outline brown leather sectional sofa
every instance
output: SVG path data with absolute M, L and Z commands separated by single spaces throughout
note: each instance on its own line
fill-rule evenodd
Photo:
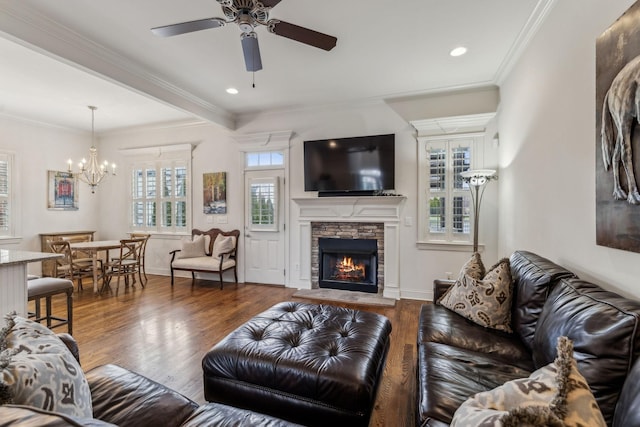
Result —
M 575 358 L 580 372 L 587 380 L 608 425 L 616 427 L 640 427 L 640 302 L 625 298 L 591 283 L 581 280 L 569 270 L 531 252 L 517 251 L 510 256 L 511 271 L 514 282 L 514 294 L 512 310 L 512 334 L 484 328 L 437 304 L 425 304 L 421 310 L 418 335 L 417 404 L 416 422 L 419 427 L 450 425 L 456 409 L 468 398 L 476 393 L 493 389 L 508 381 L 527 377 L 535 370 L 554 361 L 558 336 L 566 336 L 573 341 Z M 434 284 L 434 301 L 438 299 L 453 282 L 437 280 Z

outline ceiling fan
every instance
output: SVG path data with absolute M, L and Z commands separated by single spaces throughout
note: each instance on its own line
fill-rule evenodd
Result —
M 241 42 L 247 71 L 254 72 L 262 69 L 262 65 L 257 36 L 254 30 L 258 25 L 266 26 L 271 33 L 328 51 L 335 47 L 338 38 L 293 24 L 275 19 L 269 19 L 269 11 L 282 0 L 216 0 L 220 4 L 226 18 L 213 17 L 152 28 L 151 31 L 156 35 L 166 37 L 224 26 L 228 23 L 237 23 L 241 30 Z

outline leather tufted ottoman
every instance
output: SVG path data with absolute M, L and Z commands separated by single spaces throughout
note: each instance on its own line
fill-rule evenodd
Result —
M 391 323 L 386 317 L 373 313 L 328 305 L 282 302 L 256 316 L 231 333 L 209 351 L 203 359 L 204 393 L 207 401 L 224 403 L 268 414 L 309 426 L 330 424 L 367 426 L 371 414 L 390 341 Z

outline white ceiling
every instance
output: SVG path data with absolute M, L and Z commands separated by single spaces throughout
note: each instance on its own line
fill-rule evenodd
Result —
M 256 28 L 264 69 L 254 74 L 245 72 L 239 30 L 236 24 L 167 38 L 157 37 L 149 31 L 153 27 L 209 17 L 224 17 L 217 0 L 93 0 L 0 0 L 0 113 L 86 131 L 91 126 L 88 105 L 96 105 L 96 131 L 101 131 L 171 121 L 201 118 L 234 129 L 236 116 L 270 110 L 280 110 L 421 95 L 496 84 L 543 18 L 555 0 L 284 0 L 271 10 L 269 16 L 338 37 L 337 47 L 328 52 L 268 33 L 265 27 Z M 468 47 L 468 54 L 455 59 L 448 52 L 460 44 Z M 225 93 L 228 86 L 239 89 L 237 96 Z

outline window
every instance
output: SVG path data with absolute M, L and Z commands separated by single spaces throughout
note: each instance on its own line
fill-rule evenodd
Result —
M 269 178 L 254 178 L 250 180 L 250 190 L 251 210 L 250 214 L 251 222 L 250 226 L 251 230 L 270 231 L 278 231 L 278 217 L 277 219 L 279 201 L 278 198 L 278 177 L 271 177 Z
M 461 136 L 453 139 L 419 138 L 420 155 L 419 164 L 420 187 L 419 208 L 419 241 L 429 243 L 469 243 L 472 237 L 471 222 L 471 196 L 468 185 L 460 176 L 461 172 L 471 169 L 473 158 L 473 148 L 477 138 Z
M 267 168 L 271 168 L 275 166 L 280 167 L 284 167 L 284 153 L 281 151 L 264 151 L 260 152 L 249 152 L 245 153 L 245 165 L 247 169 Z
M 182 151 L 168 147 L 161 147 L 161 153 L 158 157 L 157 151 L 153 151 L 155 157 L 161 158 L 153 161 L 136 160 L 132 162 L 130 170 L 131 176 L 130 226 L 132 230 L 165 233 L 183 233 L 191 230 L 190 173 L 190 149 Z M 132 150 L 137 156 L 151 149 Z
M 14 220 L 12 216 L 13 211 L 12 207 L 13 191 L 13 154 L 5 153 L 0 152 L 0 236 L 6 237 L 13 236 L 14 232 L 13 224 Z

